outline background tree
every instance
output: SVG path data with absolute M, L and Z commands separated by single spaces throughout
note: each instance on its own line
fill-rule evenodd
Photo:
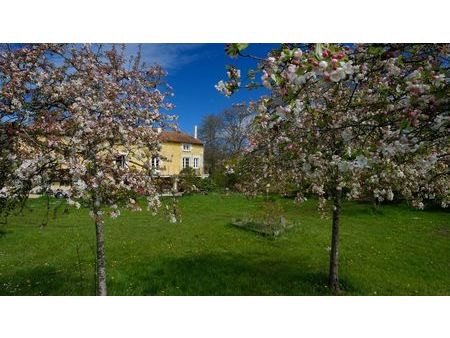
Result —
M 229 155 L 233 155 L 239 153 L 246 145 L 249 134 L 249 129 L 253 115 L 252 113 L 245 104 L 238 104 L 226 109 L 218 115 L 222 121 L 222 125 L 221 138 L 222 138 L 224 147 Z
M 95 223 L 97 252 L 96 256 L 98 295 L 107 295 L 105 260 L 104 231 L 104 217 L 107 212 L 112 218 L 120 215 L 120 206 L 138 210 L 142 209 L 135 197 L 147 196 L 148 208 L 155 209 L 160 203 L 151 176 L 151 158 L 159 150 L 159 136 L 155 126 L 165 124 L 171 117 L 160 113 L 160 109 L 170 109 L 171 105 L 165 102 L 164 81 L 165 72 L 157 64 L 149 67 L 142 63 L 139 54 L 131 58 L 126 58 L 124 48 L 120 51 L 115 48 L 105 49 L 101 46 L 41 45 L 21 48 L 15 51 L 8 52 L 4 62 L 16 63 L 19 56 L 23 55 L 25 65 L 18 64 L 9 75 L 3 78 L 1 101 L 14 105 L 8 115 L 22 116 L 17 113 L 22 106 L 12 102 L 20 97 L 29 104 L 23 114 L 27 115 L 27 124 L 14 132 L 22 139 L 31 141 L 15 147 L 13 155 L 21 159 L 13 173 L 3 182 L 2 195 L 5 200 L 20 198 L 24 200 L 31 189 L 44 183 L 48 186 L 55 178 L 64 179 L 70 186 L 68 204 L 78 206 L 87 204 Z M 33 70 L 33 56 L 38 51 L 45 62 L 37 71 Z M 14 85 L 22 81 L 25 73 L 28 82 L 22 86 Z M 33 88 L 32 93 L 23 93 L 23 88 Z M 17 185 L 26 186 L 28 189 L 18 189 Z
M 204 116 L 200 125 L 199 130 L 199 135 L 200 139 L 204 142 L 204 160 L 206 165 L 206 169 L 210 175 L 214 172 L 218 164 L 224 157 L 224 152 L 222 144 L 222 140 L 221 135 L 223 127 L 223 122 L 219 116 L 213 114 L 209 114 Z
M 249 194 L 259 193 L 268 183 L 295 184 L 299 188 L 298 201 L 305 200 L 308 194 L 318 196 L 320 209 L 325 212 L 327 200 L 332 203 L 332 226 L 329 277 L 329 288 L 336 293 L 340 291 L 338 269 L 340 218 L 343 199 L 358 199 L 364 194 L 372 194 L 378 201 L 393 200 L 395 193 L 411 201 L 413 206 L 423 208 L 424 200 L 440 198 L 443 208 L 448 205 L 450 188 L 449 184 L 449 140 L 448 56 L 449 45 L 367 45 L 349 46 L 318 44 L 304 51 L 294 45 L 283 45 L 264 59 L 258 58 L 262 84 L 271 91 L 271 95 L 260 100 L 255 106 L 258 112 L 252 127 L 249 149 L 243 160 L 254 179 L 244 188 Z M 219 83 L 217 87 L 227 96 L 239 88 L 239 71 L 228 71 L 229 81 Z M 237 45 L 230 54 L 243 56 L 242 50 Z
M 251 122 L 254 114 L 246 104 L 238 104 L 224 110 L 216 115 L 212 114 L 206 115 L 203 119 L 199 129 L 199 136 L 205 143 L 205 161 L 208 171 L 211 175 L 215 175 L 217 167 L 223 168 L 224 162 L 230 159 L 241 152 L 247 144 Z

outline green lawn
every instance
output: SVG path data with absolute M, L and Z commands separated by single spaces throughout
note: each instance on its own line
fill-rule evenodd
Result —
M 287 219 L 299 224 L 281 237 L 271 239 L 233 227 L 230 223 L 232 219 L 259 212 L 263 206 L 263 199 L 249 200 L 239 195 L 227 196 L 212 194 L 208 196 L 187 196 L 180 199 L 183 221 L 173 225 L 161 217 L 153 217 L 147 212 L 124 212 L 120 218 L 106 220 L 106 248 L 109 295 L 327 295 L 328 252 L 331 220 L 319 218 L 314 200 L 298 206 L 288 199 L 277 200 L 284 210 Z M 416 211 L 404 205 L 386 205 L 376 212 L 368 203 L 345 203 L 343 209 L 341 239 L 340 274 L 346 295 L 450 295 L 450 214 L 442 211 Z M 39 227 L 45 214 L 45 199 L 30 201 L 23 214 L 11 217 L 6 225 L 0 225 L 0 295 L 95 295 L 94 270 L 94 227 L 86 209 L 72 209 L 66 214 L 60 211 L 55 219 L 50 212 L 48 225 L 44 228 Z M 51 207 L 61 202 L 52 199 Z

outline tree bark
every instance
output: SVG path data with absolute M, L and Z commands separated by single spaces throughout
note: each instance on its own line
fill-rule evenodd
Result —
M 106 296 L 107 294 L 106 276 L 105 261 L 105 257 L 104 234 L 104 224 L 102 220 L 97 220 L 97 218 L 95 222 L 96 232 L 96 245 L 97 249 L 96 253 L 97 253 L 96 259 L 97 273 L 97 295 L 102 296 Z
M 332 231 L 330 259 L 329 280 L 328 282 L 330 290 L 335 294 L 337 294 L 340 292 L 339 279 L 338 268 L 339 246 L 339 239 L 340 217 L 341 209 L 342 191 L 337 189 L 333 201 L 333 208 Z
M 93 201 L 93 205 L 92 210 L 94 213 L 95 224 L 96 234 L 96 263 L 97 291 L 97 295 L 102 296 L 106 296 L 107 294 L 106 274 L 105 259 L 104 231 L 104 223 L 102 218 L 98 214 L 100 203 L 100 201 L 94 192 Z
M 100 210 L 101 202 L 102 202 L 95 189 L 92 193 L 92 210 L 94 214 L 96 234 L 96 266 L 97 288 L 97 295 L 102 296 L 106 296 L 107 294 L 106 271 L 105 260 L 104 230 L 104 222 L 102 217 L 98 214 Z M 95 177 L 97 174 L 97 163 L 95 153 L 93 149 L 90 149 L 90 158 L 92 161 L 93 166 L 91 170 L 91 175 Z

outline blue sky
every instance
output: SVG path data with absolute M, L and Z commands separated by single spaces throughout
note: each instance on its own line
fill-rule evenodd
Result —
M 200 125 L 203 116 L 209 114 L 216 114 L 235 103 L 245 102 L 255 98 L 263 92 L 260 90 L 254 91 L 241 90 L 229 98 L 225 97 L 213 87 L 220 79 L 226 79 L 225 64 L 233 64 L 240 68 L 244 76 L 248 69 L 256 65 L 254 60 L 240 58 L 236 59 L 228 57 L 224 51 L 225 44 L 142 44 L 142 51 L 143 57 L 147 63 L 157 62 L 168 71 L 167 81 L 173 88 L 174 96 L 169 100 L 177 106 L 171 113 L 178 115 L 179 126 L 182 131 L 192 134 L 195 125 Z M 264 56 L 277 45 L 271 44 L 251 44 L 247 51 L 255 55 Z M 127 49 L 132 52 L 138 45 L 128 45 Z

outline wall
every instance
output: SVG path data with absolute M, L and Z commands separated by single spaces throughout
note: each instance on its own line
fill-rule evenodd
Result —
M 161 168 L 160 175 L 164 176 L 167 175 L 178 175 L 182 168 L 182 157 L 190 157 L 190 165 L 193 166 L 193 158 L 195 157 L 199 158 L 199 169 L 198 174 L 203 175 L 203 145 L 192 144 L 191 151 L 183 151 L 181 143 L 169 142 L 164 142 L 160 152 L 161 156 L 160 165 Z

